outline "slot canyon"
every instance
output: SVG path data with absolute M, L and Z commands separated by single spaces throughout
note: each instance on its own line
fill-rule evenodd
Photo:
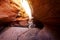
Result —
M 60 0 L 0 0 L 0 40 L 60 40 Z M 28 4 L 23 3 L 25 2 L 28 2 Z M 24 6 L 25 8 L 26 9 L 23 8 Z

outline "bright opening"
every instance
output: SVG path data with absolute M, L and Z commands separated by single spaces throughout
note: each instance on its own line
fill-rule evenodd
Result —
M 31 20 L 32 16 L 31 13 L 32 15 L 31 10 L 31 9 L 29 5 L 28 0 L 21 0 L 22 7 L 23 7 L 25 11 L 28 15 Z

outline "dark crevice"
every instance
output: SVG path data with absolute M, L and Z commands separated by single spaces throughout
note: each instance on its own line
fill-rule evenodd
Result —
M 42 29 L 44 26 L 44 24 L 38 20 L 34 20 L 33 23 L 34 23 L 36 28 Z

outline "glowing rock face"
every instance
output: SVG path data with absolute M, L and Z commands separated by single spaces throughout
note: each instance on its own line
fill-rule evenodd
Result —
M 20 8 L 18 9 L 22 10 L 23 9 L 25 13 L 29 16 L 30 20 L 32 18 L 31 14 L 31 12 L 32 14 L 31 9 L 29 5 L 28 0 L 13 0 L 13 2 L 17 4 L 17 6 L 18 4 Z

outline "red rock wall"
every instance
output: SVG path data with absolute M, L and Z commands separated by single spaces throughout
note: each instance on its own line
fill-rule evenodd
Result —
M 55 22 L 57 23 L 58 22 L 59 23 L 59 20 L 60 20 L 60 0 L 38 0 L 38 1 L 37 0 L 31 0 L 32 6 L 33 6 L 33 11 L 34 12 L 33 15 L 37 19 L 43 22 L 49 22 L 50 23 L 51 22 L 55 23 Z M 56 21 L 58 21 L 56 22 Z
M 16 18 L 18 10 L 17 11 L 17 7 L 16 9 L 12 4 L 11 6 L 11 1 L 9 0 L 0 0 L 0 21 L 4 22 L 2 21 L 7 22 L 12 21 Z
M 46 24 L 44 26 L 49 30 L 51 31 L 55 38 L 56 36 L 57 40 L 59 40 L 60 38 L 60 34 L 59 36 L 60 32 L 59 29 L 60 31 L 60 0 L 31 0 L 31 1 L 33 8 L 34 12 L 33 15 L 35 19 L 35 20 L 39 20 L 40 21 L 44 23 L 42 24 Z M 46 27 L 46 25 L 47 25 L 47 26 Z

